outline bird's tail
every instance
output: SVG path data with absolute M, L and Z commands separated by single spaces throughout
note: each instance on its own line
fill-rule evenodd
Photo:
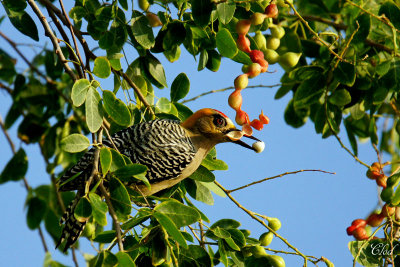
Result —
M 56 246 L 56 248 L 62 243 L 66 240 L 66 243 L 64 248 L 64 252 L 70 248 L 77 240 L 81 234 L 85 227 L 87 220 L 79 221 L 74 215 L 75 208 L 81 197 L 81 194 L 78 192 L 75 198 L 69 205 L 60 220 L 60 225 L 65 224 L 60 238 Z

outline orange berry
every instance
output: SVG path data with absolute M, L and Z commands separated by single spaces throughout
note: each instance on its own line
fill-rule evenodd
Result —
M 260 64 L 256 63 L 251 63 L 253 64 L 250 64 L 248 68 L 248 72 L 247 74 L 249 78 L 252 78 L 258 76 L 261 72 L 262 68 L 261 68 Z
M 240 109 L 236 110 L 236 115 L 235 119 L 236 123 L 240 125 L 245 125 L 243 124 L 249 123 L 249 119 L 248 114 Z
M 247 136 L 251 136 L 253 133 L 252 127 L 247 123 L 243 125 L 242 128 L 242 132 Z
M 251 21 L 249 20 L 240 20 L 236 25 L 236 31 L 239 35 L 243 35 L 247 34 L 249 30 L 251 25 Z
M 260 120 L 256 119 L 252 120 L 254 121 L 251 121 L 250 125 L 255 129 L 258 130 L 262 130 L 263 128 L 263 124 Z
M 250 45 L 250 40 L 244 35 L 239 35 L 237 41 L 237 46 L 240 50 L 244 52 L 249 53 L 251 52 Z
M 365 228 L 363 227 L 358 227 L 360 228 L 356 228 L 353 232 L 353 236 L 354 236 L 356 240 L 364 240 L 369 238 L 369 236 L 368 236 Z
M 387 186 L 387 178 L 388 180 L 387 176 L 386 176 L 383 174 L 377 178 L 376 181 L 377 185 L 383 187 L 381 188 L 386 188 Z
M 242 102 L 242 97 L 240 91 L 241 90 L 236 90 L 229 96 L 228 101 L 229 106 L 233 108 L 235 110 L 239 110 L 241 108 Z
M 380 214 L 379 214 L 374 213 L 370 214 L 366 221 L 367 221 L 367 224 L 373 227 L 376 227 L 380 225 L 385 217 Z
M 269 67 L 268 61 L 264 60 L 266 59 L 262 59 L 260 60 L 256 63 L 260 64 L 261 68 L 261 73 L 263 73 L 267 71 L 268 69 L 268 65 Z
M 263 111 L 261 111 L 261 114 L 259 116 L 259 120 L 264 124 L 269 124 L 269 119 L 265 114 L 264 116 Z
M 382 207 L 382 209 L 380 215 L 384 217 L 392 216 L 395 212 L 396 207 L 391 207 L 386 204 Z
M 234 82 L 235 88 L 236 90 L 240 90 L 246 88 L 248 84 L 248 79 L 247 74 L 244 74 L 240 75 L 236 78 L 235 78 Z

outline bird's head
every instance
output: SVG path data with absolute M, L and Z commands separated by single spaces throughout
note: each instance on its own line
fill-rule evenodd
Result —
M 235 143 L 252 150 L 257 151 L 253 147 L 240 140 L 242 136 L 261 142 L 260 140 L 252 136 L 247 136 L 242 134 L 241 130 L 237 129 L 233 123 L 226 115 L 221 112 L 217 110 L 208 108 L 204 108 L 199 110 L 196 112 L 183 122 L 180 125 L 194 134 L 205 138 L 212 143 L 211 145 L 213 146 L 219 143 L 230 142 Z

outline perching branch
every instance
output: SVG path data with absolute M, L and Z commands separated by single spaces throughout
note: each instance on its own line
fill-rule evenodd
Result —
M 292 174 L 296 174 L 302 172 L 320 172 L 330 174 L 335 174 L 337 173 L 327 171 L 310 169 L 305 169 L 307 170 L 300 170 L 291 172 L 287 172 L 274 176 L 266 178 L 250 183 L 231 190 L 226 190 L 230 193 L 243 189 L 253 185 L 257 184 L 270 180 Z

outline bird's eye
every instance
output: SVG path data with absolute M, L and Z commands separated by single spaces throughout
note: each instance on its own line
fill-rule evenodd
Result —
M 226 123 L 225 119 L 220 116 L 216 116 L 213 121 L 214 125 L 216 125 L 218 127 L 223 127 L 227 124 Z

